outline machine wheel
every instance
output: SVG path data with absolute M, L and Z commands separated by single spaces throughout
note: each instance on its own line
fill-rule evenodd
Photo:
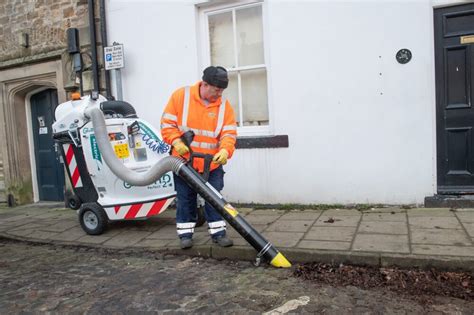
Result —
M 79 209 L 81 206 L 82 202 L 80 198 L 76 195 L 71 195 L 67 200 L 67 206 L 72 209 L 75 210 Z
M 96 203 L 84 203 L 81 207 L 79 213 L 79 219 L 81 226 L 86 233 L 90 235 L 98 235 L 102 234 L 105 230 L 107 226 L 108 221 L 107 216 L 105 212 L 101 206 Z
M 203 225 L 206 221 L 204 213 L 205 209 L 204 206 L 200 206 L 202 207 L 198 207 L 197 212 L 197 218 L 196 227 L 199 227 Z

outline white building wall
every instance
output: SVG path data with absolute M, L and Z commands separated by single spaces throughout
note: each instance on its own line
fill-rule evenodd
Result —
M 433 15 L 433 6 L 450 4 L 454 1 L 280 1 L 265 1 L 264 21 L 272 128 L 275 135 L 289 135 L 289 148 L 237 150 L 227 168 L 225 194 L 230 201 L 268 203 L 422 203 L 424 197 L 436 193 L 436 147 Z M 139 115 L 157 126 L 164 107 L 171 93 L 178 87 L 198 81 L 201 75 L 197 8 L 192 1 L 119 1 L 109 0 L 107 13 L 110 42 L 116 41 L 124 44 L 126 67 L 122 72 L 125 99 L 136 107 Z M 402 48 L 409 48 L 414 56 L 410 63 L 402 65 L 395 60 L 395 53 Z

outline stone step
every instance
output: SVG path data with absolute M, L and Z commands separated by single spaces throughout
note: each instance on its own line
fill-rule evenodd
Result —
M 425 197 L 424 206 L 427 208 L 474 208 L 474 195 L 445 195 L 435 194 L 437 195 Z

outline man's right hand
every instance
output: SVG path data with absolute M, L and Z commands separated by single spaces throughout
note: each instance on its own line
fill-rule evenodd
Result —
M 174 148 L 178 153 L 178 154 L 182 156 L 190 151 L 189 150 L 189 149 L 184 143 L 181 139 L 176 139 L 172 144 Z

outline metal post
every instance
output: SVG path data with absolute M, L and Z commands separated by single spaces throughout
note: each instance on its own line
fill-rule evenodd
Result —
M 117 95 L 117 99 L 121 101 L 123 100 L 122 87 L 121 69 L 115 69 L 116 83 Z
M 100 27 L 101 31 L 102 51 L 102 55 L 104 55 L 104 47 L 107 47 L 108 45 L 107 35 L 106 20 L 105 4 L 105 0 L 100 0 Z M 104 68 L 105 78 L 105 94 L 108 99 L 111 99 L 112 95 L 111 90 L 110 77 L 110 73 L 106 70 Z
M 91 48 L 92 69 L 93 73 L 93 90 L 98 92 L 100 92 L 98 72 L 97 50 L 96 47 L 96 30 L 95 26 L 94 5 L 94 0 L 88 0 L 89 20 L 89 25 Z

